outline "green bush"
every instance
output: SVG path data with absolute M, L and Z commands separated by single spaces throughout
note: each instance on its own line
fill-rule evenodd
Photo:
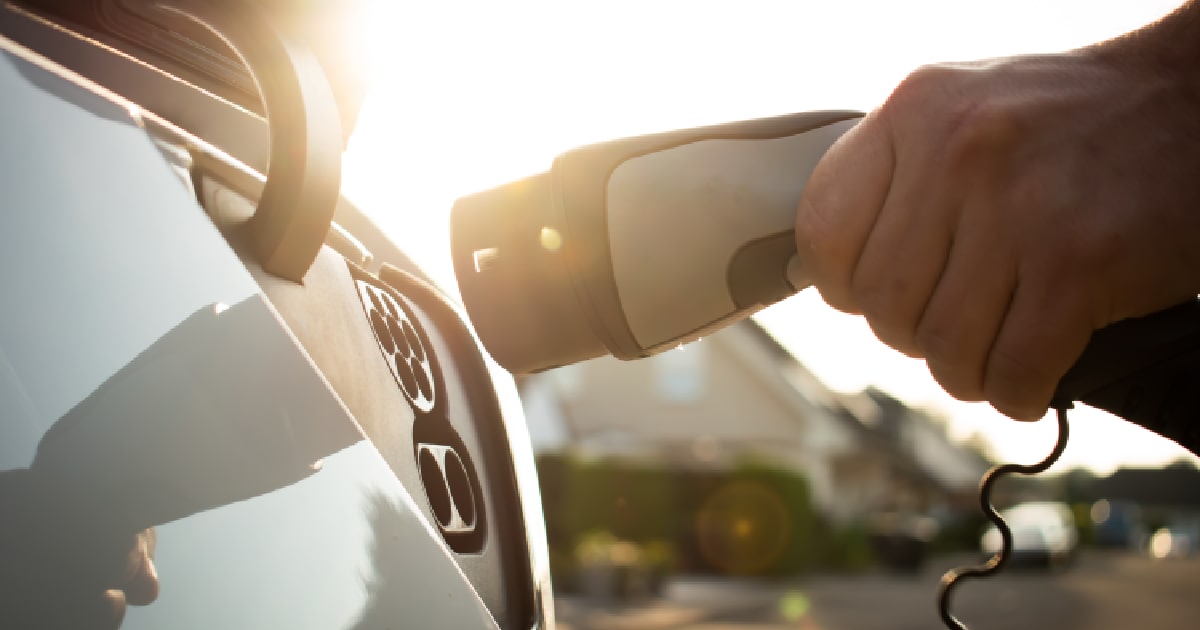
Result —
M 874 564 L 875 560 L 867 530 L 862 524 L 853 524 L 833 531 L 827 551 L 823 556 L 822 568 L 833 571 L 842 572 L 858 572 L 866 570 Z
M 584 460 L 562 455 L 543 455 L 537 461 L 556 588 L 569 589 L 583 555 L 617 544 L 633 543 L 640 563 L 652 567 L 656 575 L 673 571 L 789 576 L 821 568 L 856 571 L 870 562 L 869 546 L 862 528 L 835 531 L 815 512 L 808 483 L 800 474 L 763 462 L 748 460 L 725 472 L 668 469 L 662 466 L 616 460 Z
M 976 510 L 961 515 L 947 523 L 943 523 L 937 535 L 933 541 L 931 550 L 935 553 L 944 553 L 967 552 L 978 553 L 980 549 L 980 538 L 990 524 L 982 512 Z
M 748 460 L 735 467 L 730 476 L 731 482 L 751 484 L 745 487 L 758 487 L 771 494 L 778 502 L 776 510 L 781 507 L 782 523 L 787 529 L 787 537 L 778 554 L 756 573 L 770 575 L 792 575 L 809 571 L 817 567 L 827 549 L 828 536 L 813 507 L 808 483 L 801 475 L 766 463 Z M 768 522 L 763 525 L 768 527 L 773 524 Z
M 1095 536 L 1094 533 L 1095 527 L 1091 517 L 1091 503 L 1077 502 L 1070 505 L 1078 534 L 1079 538 L 1079 544 L 1082 546 L 1089 546 L 1093 545 Z

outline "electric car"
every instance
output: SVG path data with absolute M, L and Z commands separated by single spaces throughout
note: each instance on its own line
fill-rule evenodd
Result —
M 529 443 L 512 379 L 483 354 L 457 306 L 340 191 L 340 158 L 362 95 L 335 31 L 343 3 L 210 0 L 26 0 L 0 4 L 0 488 L 0 628 L 553 628 L 545 535 Z

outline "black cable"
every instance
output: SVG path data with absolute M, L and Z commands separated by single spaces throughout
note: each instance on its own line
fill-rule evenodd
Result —
M 1005 464 L 994 467 L 982 478 L 979 494 L 981 509 L 998 530 L 1002 538 L 1001 549 L 985 563 L 981 565 L 952 569 L 942 577 L 938 597 L 938 608 L 940 616 L 945 625 L 952 630 L 967 630 L 966 626 L 950 613 L 951 597 L 955 588 L 965 580 L 990 576 L 998 572 L 1008 561 L 1012 552 L 1013 540 L 1010 528 L 991 502 L 991 492 L 996 481 L 1002 476 L 1014 473 L 1025 475 L 1040 474 L 1054 464 L 1064 451 L 1069 437 L 1068 413 L 1069 404 L 1056 407 L 1058 426 L 1058 439 L 1052 451 L 1043 461 L 1033 465 Z

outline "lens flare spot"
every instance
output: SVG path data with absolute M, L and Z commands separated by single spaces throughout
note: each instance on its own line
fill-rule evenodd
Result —
M 791 623 L 799 622 L 807 616 L 811 607 L 811 602 L 804 593 L 797 591 L 790 591 L 781 597 L 779 603 L 779 613 L 782 618 Z
M 1156 559 L 1163 559 L 1172 555 L 1174 544 L 1173 538 L 1171 532 L 1165 528 L 1157 531 L 1152 537 L 1150 541 L 1149 547 L 1151 555 Z
M 752 481 L 732 481 L 718 488 L 705 502 L 697 514 L 696 529 L 700 549 L 705 559 L 715 567 L 730 574 L 745 575 L 761 573 L 769 569 L 781 559 L 791 539 L 792 524 L 788 510 L 776 491 L 764 484 Z

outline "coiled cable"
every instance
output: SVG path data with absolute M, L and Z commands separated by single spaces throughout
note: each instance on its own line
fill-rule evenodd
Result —
M 953 569 L 943 575 L 937 599 L 939 614 L 944 624 L 952 630 L 968 630 L 966 626 L 950 613 L 951 599 L 955 588 L 965 580 L 993 576 L 1006 564 L 1012 554 L 1013 540 L 1011 529 L 992 503 L 991 496 L 993 486 L 1001 477 L 1010 474 L 1032 475 L 1042 473 L 1057 461 L 1065 449 L 1069 436 L 1067 410 L 1072 407 L 1068 404 L 1055 407 L 1058 426 L 1058 437 L 1052 452 L 1043 460 L 1033 465 L 1005 464 L 993 467 L 981 481 L 979 494 L 981 510 L 996 527 L 1002 538 L 1001 549 L 984 564 Z

